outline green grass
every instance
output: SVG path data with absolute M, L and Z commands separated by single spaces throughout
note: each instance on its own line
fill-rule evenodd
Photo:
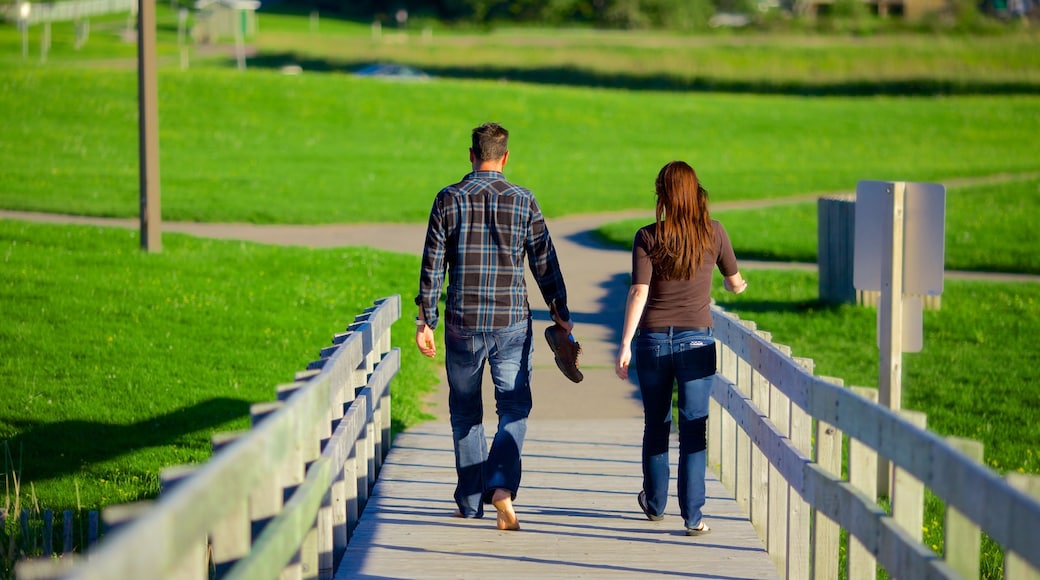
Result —
M 383 41 L 374 41 L 369 27 L 327 18 L 313 31 L 306 19 L 279 14 L 261 13 L 262 35 L 256 39 L 263 64 L 300 63 L 304 68 L 342 70 L 373 61 L 405 62 L 442 77 L 504 79 L 516 81 L 618 88 L 816 94 L 914 94 L 1018 91 L 1035 93 L 1040 77 L 1040 56 L 1036 55 L 1037 33 L 1030 29 L 989 36 L 926 34 L 888 32 L 869 35 L 814 34 L 810 31 L 764 34 L 747 31 L 689 35 L 664 31 L 618 31 L 497 27 L 490 31 L 462 30 L 433 26 L 429 36 L 424 36 L 421 25 L 404 30 L 384 28 Z
M 1040 274 L 1040 236 L 1033 224 L 1040 211 L 1040 178 L 1010 180 L 989 184 L 947 187 L 945 237 L 945 265 L 947 270 L 984 271 Z M 762 209 L 726 209 L 712 212 L 712 216 L 724 223 L 739 259 L 749 260 L 817 262 L 817 203 L 811 202 L 776 206 Z M 605 224 L 598 229 L 599 237 L 613 245 L 630 249 L 636 231 L 652 219 L 652 205 L 647 218 L 629 219 Z
M 388 83 L 333 74 L 293 77 L 265 71 L 242 74 L 217 69 L 160 75 L 160 158 L 162 209 L 166 220 L 276 223 L 371 222 L 424 222 L 432 194 L 467 171 L 468 130 L 485 119 L 498 119 L 513 131 L 508 176 L 534 189 L 548 216 L 612 209 L 647 208 L 654 174 L 668 159 L 688 159 L 698 168 L 716 200 L 762 199 L 811 192 L 850 191 L 861 178 L 936 181 L 995 173 L 1036 171 L 1031 139 L 1040 131 L 1040 97 L 962 97 L 943 100 L 767 97 L 586 90 L 459 81 Z M 0 140 L 0 164 L 7 168 L 0 208 L 130 217 L 138 212 L 135 84 L 133 71 L 22 70 L 0 71 L 0 92 L 11 120 Z
M 436 189 L 465 173 L 469 129 L 483 120 L 499 120 L 513 131 L 508 175 L 533 189 L 549 216 L 630 208 L 652 212 L 652 179 L 663 162 L 682 157 L 695 165 L 717 203 L 819 193 L 852 191 L 859 179 L 947 182 L 1010 173 L 1008 181 L 948 188 L 946 265 L 953 269 L 1037 272 L 1035 136 L 1040 128 L 1040 57 L 1036 32 L 993 36 L 682 35 L 564 30 L 435 31 L 428 43 L 415 30 L 375 43 L 367 26 L 323 18 L 318 31 L 309 30 L 306 19 L 262 13 L 257 56 L 244 74 L 229 69 L 230 57 L 193 51 L 190 70 L 179 70 L 172 13 L 159 5 L 159 75 L 163 219 L 270 223 L 423 222 Z M 135 232 L 91 227 L 59 227 L 0 221 L 0 385 L 0 429 L 44 509 L 91 508 L 155 495 L 160 467 L 207 458 L 211 432 L 246 427 L 248 404 L 266 400 L 375 297 L 396 294 L 411 295 L 419 258 L 351 248 L 309 250 L 166 235 L 161 255 L 141 253 Z M 0 25 L 1 208 L 131 217 L 138 213 L 135 48 L 120 38 L 124 17 L 96 20 L 86 47 L 73 50 L 71 26 L 56 25 L 48 64 L 39 64 L 39 28 L 32 29 L 31 58 L 24 60 L 15 27 Z M 904 356 L 904 407 L 927 411 L 931 430 L 975 439 L 986 444 L 986 463 L 997 470 L 1038 473 L 1036 359 L 1040 285 L 948 281 L 941 310 L 925 312 L 924 351 Z M 878 383 L 873 309 L 819 306 L 813 273 L 748 270 L 753 289 L 742 296 L 717 295 L 722 304 L 816 362 L 816 372 L 872 387 Z M 718 212 L 744 258 L 815 261 L 815 204 Z M 404 358 L 392 408 L 397 428 L 423 420 L 418 399 L 436 380 L 435 367 L 412 349 L 408 320 L 394 330 Z M 430 83 L 385 83 L 344 75 L 365 62 L 387 60 L 416 65 L 440 77 Z M 636 224 L 619 224 L 616 236 L 629 243 Z M 276 72 L 288 62 L 304 65 L 299 77 Z
M 179 70 L 174 15 L 161 5 L 159 93 L 161 195 L 164 220 L 273 223 L 423 222 L 434 191 L 467 171 L 468 129 L 485 120 L 499 120 L 513 131 L 509 177 L 534 189 L 549 217 L 609 209 L 646 208 L 652 177 L 666 160 L 688 159 L 703 175 L 716 200 L 764 199 L 813 192 L 850 191 L 860 178 L 929 181 L 1037 171 L 1032 139 L 1040 129 L 1040 58 L 1036 37 L 1027 33 L 988 37 L 705 36 L 517 30 L 474 33 L 438 29 L 430 41 L 374 42 L 366 26 L 323 19 L 318 32 L 308 32 L 306 18 L 261 14 L 261 35 L 251 41 L 260 54 L 244 74 L 226 67 L 228 56 L 196 57 L 190 70 Z M 113 18 L 98 24 L 84 50 L 72 50 L 71 24 L 54 26 L 54 48 L 45 66 L 35 57 L 22 61 L 16 27 L 0 25 L 0 94 L 7 120 L 0 141 L 0 163 L 6 168 L 0 208 L 130 217 L 137 215 L 137 98 L 133 46 L 118 38 L 126 20 Z M 885 78 L 990 83 L 980 96 L 912 99 L 895 90 L 869 97 L 849 85 L 883 86 Z M 395 60 L 424 66 L 440 62 L 439 78 L 429 83 L 387 83 L 341 74 L 371 60 Z M 660 82 L 659 67 L 675 71 L 706 67 L 737 79 L 713 92 Z M 802 89 L 766 96 L 747 93 L 810 80 L 837 97 L 808 99 Z M 306 65 L 302 76 L 282 76 L 276 67 L 290 61 Z M 1018 91 L 1013 84 L 1037 85 L 1036 91 Z
M 43 509 L 90 509 L 153 496 L 158 492 L 158 472 L 166 465 L 203 461 L 210 455 L 210 437 L 214 432 L 249 428 L 249 404 L 274 400 L 276 384 L 286 383 L 375 299 L 400 293 L 406 313 L 393 329 L 393 344 L 402 349 L 402 369 L 394 384 L 393 424 L 398 429 L 425 418 L 420 399 L 436 382 L 433 366 L 412 347 L 412 326 L 407 313 L 419 265 L 418 257 L 354 248 L 319 250 L 201 239 L 167 233 L 161 255 L 139 251 L 137 232 L 110 228 L 44 225 L 0 220 L 0 321 L 0 370 L 5 396 L 0 399 L 0 441 L 7 441 L 26 491 L 31 483 Z

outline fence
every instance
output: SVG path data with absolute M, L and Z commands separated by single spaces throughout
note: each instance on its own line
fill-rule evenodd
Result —
M 101 514 L 108 531 L 95 548 L 85 556 L 20 562 L 15 573 L 20 580 L 57 579 L 174 578 L 188 580 L 208 578 L 332 578 L 388 451 L 390 432 L 390 382 L 400 369 L 400 351 L 390 347 L 390 328 L 402 312 L 399 295 L 380 300 L 359 316 L 305 371 L 298 372 L 294 382 L 277 388 L 278 401 L 252 406 L 253 428 L 246 432 L 214 436 L 214 455 L 205 464 L 168 468 L 162 474 L 163 488 L 157 501 L 109 507 Z
M 9 21 L 23 21 L 27 24 L 78 20 L 93 16 L 114 13 L 136 13 L 137 7 L 137 0 L 67 0 L 69 1 L 32 3 L 28 2 L 16 2 L 0 5 L 0 18 Z
M 1015 475 L 1006 481 L 981 464 L 981 444 L 963 440 L 945 440 L 924 429 L 925 415 L 908 411 L 895 412 L 876 404 L 876 389 L 844 388 L 838 379 L 813 376 L 811 359 L 791 358 L 789 348 L 771 343 L 769 334 L 716 308 L 713 312 L 720 364 L 712 395 L 708 462 L 744 509 L 784 578 L 838 579 L 841 529 L 848 533 L 847 577 L 851 580 L 875 579 L 878 564 L 894 579 L 975 578 L 979 576 L 980 536 L 983 531 L 1005 549 L 1005 579 L 1035 578 L 1040 565 L 1040 502 L 1022 490 L 1040 491 L 1039 478 Z M 944 559 L 921 542 L 925 487 L 946 505 Z M 890 485 L 891 514 L 878 504 L 878 461 L 890 461 L 892 477 L 880 486 Z M 848 481 L 842 478 L 843 447 L 848 449 Z
M 42 510 L 25 508 L 12 510 L 16 512 L 18 533 L 13 537 L 6 537 L 6 529 L 8 514 L 5 508 L 0 508 L 0 578 L 4 577 L 6 566 L 12 564 L 26 554 L 38 554 L 42 557 L 49 558 L 56 555 L 72 553 L 75 548 L 77 535 L 81 546 L 92 546 L 98 539 L 100 528 L 100 513 L 96 510 L 86 511 L 86 522 L 76 522 L 73 510 L 64 510 L 57 519 L 53 510 Z M 61 537 L 60 547 L 54 545 L 55 537 Z

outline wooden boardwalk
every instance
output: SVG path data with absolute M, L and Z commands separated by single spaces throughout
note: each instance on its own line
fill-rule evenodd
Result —
M 709 472 L 705 518 L 713 530 L 709 536 L 685 537 L 674 491 L 676 446 L 673 440 L 672 495 L 664 521 L 648 522 L 635 502 L 641 479 L 640 458 L 641 421 L 635 418 L 573 421 L 530 420 L 523 456 L 525 474 L 515 506 L 523 529 L 518 532 L 497 531 L 491 505 L 483 520 L 462 520 L 451 517 L 455 507 L 452 497 L 455 479 L 450 427 L 446 422 L 426 423 L 398 436 L 334 578 L 572 578 L 611 577 L 620 578 L 673 577 L 716 579 L 776 579 L 780 577 L 745 515 L 722 484 Z

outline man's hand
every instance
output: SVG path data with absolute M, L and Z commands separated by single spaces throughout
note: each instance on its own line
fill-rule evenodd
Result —
M 415 341 L 420 352 L 427 357 L 432 358 L 436 355 L 436 347 L 435 343 L 434 332 L 432 328 L 425 324 L 421 326 L 417 326 Z
M 555 312 L 551 312 L 551 317 L 554 322 L 565 329 L 569 332 L 572 332 L 574 325 L 573 320 L 569 319 L 565 321 L 561 320 L 556 314 Z

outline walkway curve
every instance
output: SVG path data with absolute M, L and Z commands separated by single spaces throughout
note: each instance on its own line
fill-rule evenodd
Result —
M 593 233 L 601 224 L 633 218 L 653 219 L 652 210 L 577 215 L 547 220 L 556 245 L 568 287 L 570 306 L 577 324 L 575 334 L 583 347 L 581 366 L 586 378 L 580 385 L 567 381 L 555 367 L 551 353 L 541 340 L 536 341 L 533 419 L 621 418 L 640 418 L 642 412 L 635 385 L 617 380 L 612 369 L 624 308 L 630 264 L 628 252 L 604 245 Z M 221 223 L 164 222 L 161 230 L 209 238 L 242 240 L 260 243 L 321 248 L 349 246 L 366 246 L 381 250 L 417 255 L 422 253 L 426 224 L 265 225 Z M 0 210 L 0 218 L 50 223 L 92 225 L 109 227 L 140 228 L 137 219 L 88 217 Z M 713 210 L 740 209 L 807 202 L 829 194 L 811 194 L 771 200 L 712 203 Z M 948 278 L 1040 282 L 1040 276 L 1030 275 L 947 271 Z M 817 265 L 810 263 L 757 262 L 741 260 L 742 270 L 792 268 L 814 271 Z M 447 391 L 443 386 L 435 390 L 428 401 L 428 410 L 438 419 L 447 420 Z M 536 299 L 531 301 L 536 325 L 548 324 L 548 314 Z M 409 284 L 400 289 L 401 295 L 409 295 L 415 289 Z M 529 288 L 535 288 L 534 281 L 528 278 Z M 494 408 L 489 398 L 487 408 Z

